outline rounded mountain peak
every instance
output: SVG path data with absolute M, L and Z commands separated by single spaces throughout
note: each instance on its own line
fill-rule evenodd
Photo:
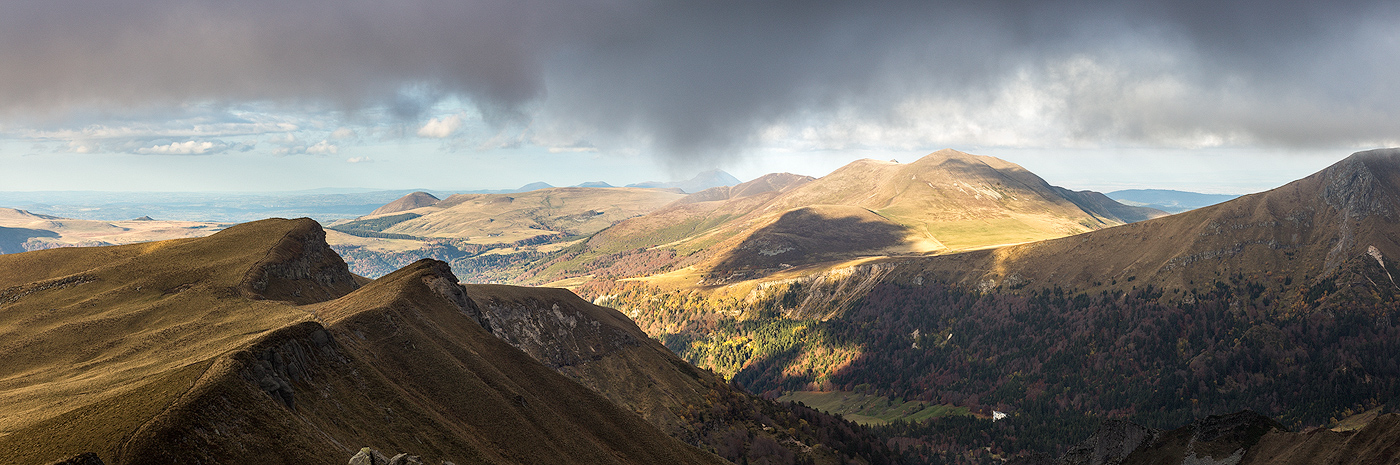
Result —
M 435 205 L 441 200 L 427 192 L 417 191 L 406 195 L 373 211 L 369 216 L 373 216 L 400 212 Z

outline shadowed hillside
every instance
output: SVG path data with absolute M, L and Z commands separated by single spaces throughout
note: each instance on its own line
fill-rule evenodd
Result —
M 877 464 L 896 463 L 897 455 L 873 435 L 855 425 L 808 408 L 757 398 L 734 388 L 712 372 L 697 369 L 648 336 L 626 316 L 610 308 L 593 305 L 564 289 L 532 288 L 497 285 L 465 285 L 466 292 L 480 311 L 480 320 L 492 333 L 562 374 L 594 390 L 626 409 L 633 410 L 663 431 L 690 444 L 712 451 L 736 463 L 811 463 L 818 464 L 863 463 Z
M 1339 292 L 1349 297 L 1329 297 L 1333 302 L 1358 298 L 1360 302 L 1391 299 L 1400 289 L 1393 281 L 1392 257 L 1400 256 L 1400 177 L 1400 151 L 1390 149 L 1357 153 L 1313 175 L 1269 191 L 1167 217 L 1073 237 L 987 251 L 901 263 L 900 278 L 911 279 L 916 275 L 968 284 L 1003 285 L 1009 280 L 1038 287 L 1053 286 L 1083 289 L 1132 287 L 1149 283 L 1176 293 L 1207 286 L 1238 273 L 1270 276 L 1262 293 L 1293 302 L 1288 290 L 1298 285 L 1327 287 L 1327 297 Z M 1302 295 L 1309 305 L 1326 296 Z
M 1391 355 L 1400 351 L 1400 287 L 1395 259 L 1400 247 L 1400 149 L 1357 153 L 1324 170 L 1276 189 L 1175 215 L 1047 241 L 954 254 L 868 259 L 814 274 L 778 273 L 751 287 L 730 286 L 729 292 L 662 287 L 647 279 L 587 283 L 576 290 L 633 316 L 638 325 L 691 362 L 716 371 L 753 390 L 776 396 L 796 391 L 822 391 L 962 407 L 976 413 L 1009 412 L 1009 420 L 995 423 L 968 417 L 942 417 L 918 423 L 890 423 L 876 429 L 924 460 L 969 463 L 972 457 L 1033 451 L 1060 455 L 1063 446 L 1087 436 L 1102 419 L 1127 419 L 1156 428 L 1170 428 L 1212 415 L 1252 409 L 1293 430 L 1330 425 L 1356 411 L 1399 409 L 1400 366 Z
M 44 463 L 92 451 L 108 463 L 239 462 L 282 463 L 342 463 L 362 446 L 415 453 L 433 464 L 445 459 L 460 463 L 721 463 L 720 459 L 668 437 L 639 417 L 550 369 L 482 329 L 474 306 L 442 262 L 425 261 L 364 286 L 326 246 L 322 230 L 311 220 L 269 220 L 236 226 L 211 237 L 114 247 L 54 250 L 0 256 L 0 332 L 6 336 L 0 355 L 11 361 L 0 368 L 0 452 L 17 463 Z
M 952 150 L 941 150 L 908 164 L 871 160 L 856 161 L 816 180 L 780 173 L 728 188 L 712 189 L 693 194 L 667 207 L 605 229 L 578 246 L 530 266 L 518 282 L 541 283 L 573 278 L 603 280 L 673 274 L 658 280 L 669 286 L 702 286 L 763 278 L 793 265 L 826 262 L 830 265 L 865 256 L 946 253 L 1055 238 L 1165 215 L 1157 210 L 1122 205 L 1094 192 L 1077 192 L 1055 187 L 1017 165 L 991 157 L 976 156 Z M 829 236 L 807 245 L 812 253 L 800 252 L 795 243 L 772 247 L 761 246 L 816 235 Z M 866 239 L 863 225 L 883 224 L 881 232 Z M 791 229 L 798 224 L 804 233 L 794 236 Z

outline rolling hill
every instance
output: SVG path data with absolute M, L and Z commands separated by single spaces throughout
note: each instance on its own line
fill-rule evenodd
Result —
M 438 203 L 440 199 L 426 192 L 419 191 L 415 191 L 372 211 L 368 216 L 378 216 L 392 214 L 424 207 L 429 207 Z
M 372 282 L 353 276 L 325 242 L 321 228 L 310 220 L 269 220 L 235 226 L 209 237 L 100 248 L 70 248 L 0 256 L 0 332 L 5 336 L 0 355 L 11 361 L 0 368 L 0 451 L 13 463 L 45 463 L 91 451 L 108 463 L 239 462 L 290 463 L 340 463 L 364 446 L 419 455 L 433 464 L 445 459 L 460 463 L 724 463 L 720 458 L 672 439 L 635 414 L 550 369 L 487 332 L 473 315 L 480 315 L 443 262 L 423 261 Z
M 602 279 L 633 278 L 674 271 L 668 282 L 702 286 L 747 281 L 793 267 L 891 255 L 947 253 L 1055 238 L 1165 215 L 1161 211 L 1118 204 L 1099 193 L 1071 191 L 1053 186 L 1017 165 L 994 158 L 943 149 L 909 164 L 871 160 L 858 160 L 819 179 L 775 174 L 729 188 L 702 191 L 659 210 L 603 230 L 578 247 L 523 274 L 521 281 L 540 283 L 592 274 Z
M 378 214 L 333 223 L 328 226 L 330 243 L 346 258 L 353 272 L 372 277 L 381 276 L 421 258 L 432 258 L 452 262 L 458 273 L 471 282 L 491 281 L 514 264 L 534 260 L 617 222 L 655 210 L 686 196 L 672 191 L 640 188 L 574 188 L 541 189 L 511 194 L 457 194 L 435 202 L 428 197 L 412 194 L 381 208 Z
M 1148 284 L 1176 293 L 1209 286 L 1241 273 L 1255 278 L 1267 274 L 1265 294 L 1285 299 L 1293 284 L 1334 288 L 1329 300 L 1359 299 L 1359 305 L 1387 301 L 1400 289 L 1390 277 L 1396 273 L 1390 260 L 1400 254 L 1400 150 L 1378 150 L 1357 153 L 1319 172 L 1275 189 L 1168 217 L 1072 237 L 962 255 L 945 260 L 910 261 L 900 274 L 924 273 L 954 282 L 1004 284 L 1007 280 L 1076 289 L 1123 288 Z
M 154 221 L 147 217 L 124 221 L 80 220 L 32 213 L 24 210 L 0 208 L 0 254 L 12 253 L 61 247 L 112 245 L 181 238 L 206 236 L 222 229 L 225 225 L 217 223 L 182 221 Z

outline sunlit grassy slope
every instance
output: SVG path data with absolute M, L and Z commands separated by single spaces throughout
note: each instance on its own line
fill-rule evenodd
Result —
M 46 463 L 91 450 L 108 463 L 342 463 L 361 447 L 418 454 L 430 463 L 451 460 L 457 463 L 718 463 L 719 459 L 668 437 L 642 419 L 559 374 L 486 332 L 472 317 L 445 263 L 424 261 L 369 284 L 351 274 L 324 241 L 324 233 L 314 221 L 265 220 L 237 226 L 209 237 L 115 247 L 62 249 L 0 256 L 0 380 L 0 454 L 13 463 Z

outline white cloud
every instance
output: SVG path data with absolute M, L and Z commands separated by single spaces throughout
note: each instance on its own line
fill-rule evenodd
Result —
M 347 127 L 342 127 L 337 129 L 330 134 L 330 139 L 353 139 L 359 136 L 358 135 L 357 132 Z
M 221 143 L 217 144 L 209 141 L 191 141 L 182 142 L 175 142 L 165 145 L 158 145 L 137 149 L 135 153 L 146 154 L 179 155 L 198 155 L 218 153 L 228 148 L 228 146 Z
M 84 140 L 74 140 L 67 143 L 65 151 L 82 154 L 93 153 L 99 150 L 99 146 L 95 142 Z
M 590 152 L 598 152 L 597 147 L 586 146 L 581 147 L 550 147 L 548 150 L 549 153 L 567 153 Z
M 462 120 L 460 115 L 454 115 L 443 118 L 434 118 L 430 120 L 416 132 L 419 137 L 433 138 L 445 138 L 449 136 L 462 126 Z
M 309 147 L 305 148 L 305 153 L 310 154 L 328 155 L 338 153 L 338 146 L 330 143 L 326 140 L 323 140 Z
M 366 155 L 361 157 L 353 157 L 346 160 L 349 163 L 369 163 L 375 161 Z

